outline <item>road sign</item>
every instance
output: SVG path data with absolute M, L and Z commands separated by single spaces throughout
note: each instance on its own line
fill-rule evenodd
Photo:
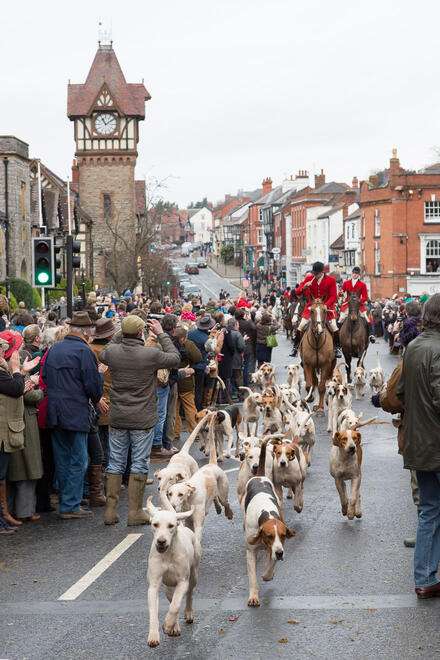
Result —
M 281 250 L 279 247 L 273 247 L 275 248 L 271 248 L 273 249 L 271 250 L 274 255 L 280 254 Z
M 311 254 L 311 250 L 309 249 L 302 249 L 302 256 L 309 256 Z
M 279 253 L 275 253 L 273 256 L 274 260 L 277 261 L 280 259 L 280 255 Z
M 245 288 L 247 288 L 249 285 L 249 281 L 248 279 L 244 279 L 242 282 L 242 286 Z

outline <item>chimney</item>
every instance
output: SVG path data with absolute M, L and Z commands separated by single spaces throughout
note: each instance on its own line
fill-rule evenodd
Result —
M 354 176 L 352 180 L 352 188 L 358 188 L 359 186 L 359 184 L 357 176 Z
M 319 175 L 315 175 L 315 188 L 319 188 L 325 184 L 325 175 L 323 169 L 321 169 L 321 173 Z
M 369 179 L 370 186 L 373 188 L 378 188 L 379 184 L 379 176 L 376 174 L 372 174 Z
M 390 173 L 391 175 L 395 175 L 400 173 L 400 162 L 397 156 L 397 149 L 393 149 L 392 152 L 392 158 L 390 158 Z
M 267 179 L 263 179 L 262 183 L 263 195 L 267 194 L 267 193 L 271 192 L 272 188 L 272 181 L 270 177 L 265 178 Z
M 72 183 L 77 184 L 78 184 L 79 180 L 79 173 L 78 166 L 76 160 L 77 159 L 73 159 L 72 170 L 72 175 L 71 179 Z

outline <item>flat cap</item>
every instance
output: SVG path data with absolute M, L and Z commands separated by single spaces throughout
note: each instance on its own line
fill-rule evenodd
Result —
M 136 335 L 139 331 L 145 327 L 146 323 L 138 316 L 130 315 L 122 319 L 121 325 L 121 329 L 123 334 Z

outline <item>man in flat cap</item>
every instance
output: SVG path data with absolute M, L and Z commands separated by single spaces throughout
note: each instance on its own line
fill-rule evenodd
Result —
M 138 315 L 129 315 L 123 319 L 121 324 L 122 338 L 117 335 L 100 353 L 99 360 L 110 368 L 111 374 L 109 428 L 110 457 L 105 477 L 107 502 L 106 503 L 105 524 L 115 524 L 120 520 L 117 511 L 121 481 L 126 468 L 128 451 L 131 446 L 131 470 L 128 488 L 129 505 L 128 525 L 147 524 L 150 518 L 143 510 L 143 495 L 148 475 L 150 454 L 152 446 L 155 426 L 158 420 L 157 370 L 177 367 L 180 361 L 180 355 L 168 334 L 164 332 L 159 320 L 153 319 L 146 323 Z M 160 347 L 144 346 L 144 329 L 146 325 L 157 336 Z

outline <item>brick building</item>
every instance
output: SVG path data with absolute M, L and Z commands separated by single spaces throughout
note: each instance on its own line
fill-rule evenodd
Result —
M 7 276 L 14 277 L 20 277 L 29 281 L 31 277 L 31 243 L 32 231 L 30 201 L 29 147 L 27 143 L 13 136 L 0 136 L 0 221 L 1 225 L 0 238 L 0 280 Z
M 388 168 L 370 177 L 370 180 L 361 182 L 359 204 L 361 216 L 361 262 L 370 278 L 371 298 L 375 299 L 399 293 L 420 294 L 424 292 L 432 293 L 440 291 L 440 164 L 436 164 L 416 172 L 402 168 L 395 149 Z
M 136 231 L 136 211 L 135 169 L 139 136 L 139 122 L 145 119 L 145 102 L 151 98 L 144 85 L 127 83 L 118 61 L 111 42 L 105 43 L 101 42 L 86 80 L 84 84 L 68 84 L 67 116 L 73 123 L 76 146 L 76 169 L 74 179 L 78 192 L 80 205 L 91 219 L 91 248 L 93 255 L 93 270 L 96 282 L 100 287 L 110 284 L 106 268 L 106 261 L 114 249 L 115 237 L 121 236 L 125 239 Z

